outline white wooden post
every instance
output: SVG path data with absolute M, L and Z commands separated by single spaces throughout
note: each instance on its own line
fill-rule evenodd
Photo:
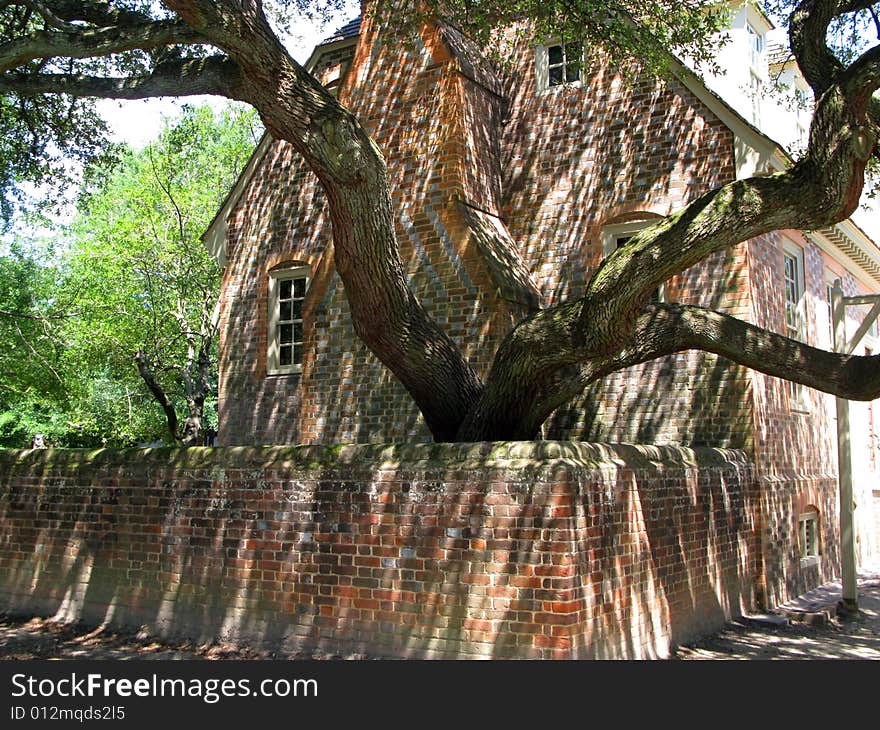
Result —
M 851 433 L 849 419 L 850 412 L 849 401 L 843 398 L 836 397 L 838 457 L 839 494 L 840 549 L 842 576 L 842 597 L 845 607 L 849 610 L 858 610 L 858 596 L 856 572 L 856 546 L 854 524 L 854 510 L 852 472 Z M 847 348 L 846 325 L 845 311 L 846 307 L 840 279 L 836 279 L 832 289 L 832 314 L 834 343 L 833 351 L 843 353 Z
M 853 487 L 850 410 L 849 400 L 836 397 L 840 517 L 840 544 L 842 579 L 842 598 L 845 609 L 852 611 L 858 611 L 857 565 L 854 492 Z M 833 351 L 850 355 L 880 313 L 880 295 L 868 295 L 844 297 L 840 279 L 836 279 L 832 288 Z M 846 338 L 846 305 L 874 305 L 850 341 Z

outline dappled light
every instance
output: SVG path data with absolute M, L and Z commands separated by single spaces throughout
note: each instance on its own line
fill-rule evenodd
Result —
M 153 635 L 203 642 L 219 641 L 265 651 L 351 653 L 408 657 L 650 658 L 668 656 L 673 646 L 722 625 L 752 604 L 751 567 L 757 557 L 752 469 L 741 453 L 713 450 L 515 442 L 506 444 L 316 447 L 79 452 L 40 451 L 3 454 L 7 486 L 0 501 L 0 561 L 4 612 L 33 614 L 114 629 L 144 626 Z

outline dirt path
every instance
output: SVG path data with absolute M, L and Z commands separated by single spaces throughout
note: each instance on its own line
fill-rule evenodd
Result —
M 80 624 L 67 624 L 41 618 L 25 618 L 0 615 L 0 660 L 56 659 L 167 660 L 233 660 L 310 659 L 323 660 L 368 658 L 362 655 L 342 655 L 293 653 L 279 654 L 265 650 L 237 647 L 221 643 L 165 642 L 144 632 L 111 631 Z

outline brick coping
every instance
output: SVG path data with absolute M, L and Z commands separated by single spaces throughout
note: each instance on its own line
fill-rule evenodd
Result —
M 280 468 L 314 468 L 370 465 L 377 468 L 420 467 L 453 467 L 457 470 L 496 468 L 524 468 L 530 466 L 588 466 L 611 465 L 626 468 L 652 468 L 659 465 L 693 467 L 706 467 L 728 465 L 750 466 L 752 462 L 744 450 L 666 445 L 610 444 L 563 441 L 530 441 L 522 442 L 352 444 L 330 446 L 300 445 L 214 447 L 121 449 L 0 449 L 0 475 L 21 468 L 45 467 L 71 469 L 131 465 L 201 468 L 232 466 L 239 468 L 253 466 Z

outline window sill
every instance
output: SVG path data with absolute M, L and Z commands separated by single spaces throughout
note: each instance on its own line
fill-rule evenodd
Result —
M 583 87 L 583 82 L 580 80 L 553 85 L 543 84 L 539 89 L 539 94 L 550 94 L 565 89 L 579 89 Z
M 297 367 L 288 369 L 281 369 L 267 370 L 266 377 L 276 377 L 281 376 L 300 375 L 302 372 L 302 366 Z

